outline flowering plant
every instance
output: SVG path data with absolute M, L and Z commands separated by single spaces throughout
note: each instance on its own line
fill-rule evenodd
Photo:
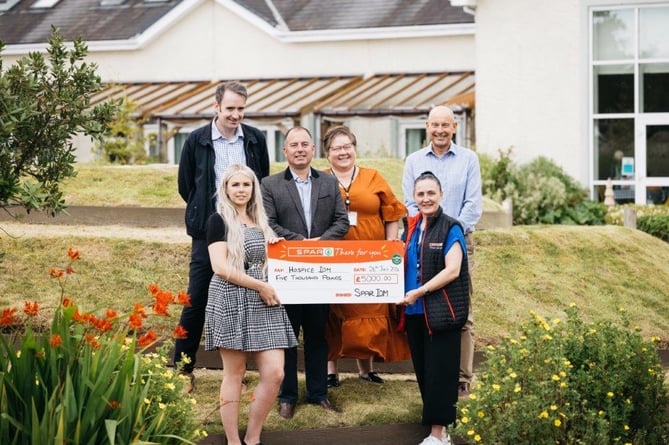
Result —
M 50 327 L 40 329 L 37 320 L 40 310 L 38 302 L 25 302 L 22 316 L 16 308 L 4 308 L 0 315 L 0 326 L 20 326 L 11 338 L 0 336 L 0 444 L 29 443 L 54 443 L 65 444 L 194 443 L 201 435 L 193 416 L 194 399 L 181 393 L 185 380 L 174 370 L 166 367 L 169 342 L 156 346 L 160 336 L 151 329 L 145 330 L 142 322 L 150 315 L 144 305 L 137 303 L 130 314 L 123 316 L 113 309 L 107 309 L 100 314 L 86 311 L 65 295 L 66 280 L 74 273 L 73 263 L 80 258 L 79 251 L 68 249 L 68 266 L 61 268 L 50 268 L 50 275 L 58 281 L 61 290 L 60 303 L 54 312 Z M 167 316 L 170 304 L 189 304 L 187 294 L 181 291 L 177 297 L 152 284 L 149 288 L 152 298 L 151 313 Z M 171 335 L 179 338 L 187 333 L 179 325 Z
M 566 310 L 567 320 L 556 319 L 548 321 L 536 314 L 522 325 L 520 339 L 506 338 L 497 347 L 490 346 L 469 399 L 458 402 L 459 417 L 453 433 L 466 438 L 472 443 L 516 444 L 520 443 L 543 444 L 649 444 L 669 443 L 669 396 L 654 339 L 646 342 L 629 324 L 622 309 L 623 328 L 606 321 L 588 324 L 579 319 L 577 308 L 573 305 Z

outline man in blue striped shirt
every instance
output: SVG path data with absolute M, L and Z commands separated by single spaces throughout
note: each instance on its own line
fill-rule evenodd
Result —
M 402 183 L 405 204 L 410 216 L 418 213 L 418 208 L 413 198 L 414 181 L 422 172 L 431 171 L 436 175 L 442 184 L 443 196 L 441 207 L 446 214 L 458 220 L 465 230 L 467 253 L 470 275 L 474 265 L 474 247 L 472 233 L 482 214 L 482 199 L 481 176 L 478 156 L 471 150 L 455 144 L 452 139 L 457 127 L 452 110 L 445 106 L 437 106 L 430 111 L 426 124 L 426 130 L 431 143 L 426 147 L 411 154 L 406 157 Z M 468 396 L 473 373 L 474 342 L 473 321 L 470 304 L 469 315 L 461 336 L 460 385 L 460 394 L 463 398 Z M 470 299 L 472 286 L 470 277 Z

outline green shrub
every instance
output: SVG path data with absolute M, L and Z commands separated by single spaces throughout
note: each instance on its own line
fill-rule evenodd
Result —
M 669 215 L 657 215 L 652 215 L 642 216 L 637 218 L 637 228 L 642 231 L 659 238 L 669 243 Z
M 69 249 L 70 263 L 66 268 L 52 268 L 49 275 L 61 285 L 61 302 L 54 312 L 50 328 L 44 328 L 40 322 L 40 311 L 38 302 L 26 302 L 20 319 L 17 308 L 4 308 L 0 316 L 0 326 L 15 333 L 10 338 L 0 335 L 0 444 L 121 444 L 158 443 L 162 444 L 193 443 L 201 437 L 193 412 L 194 398 L 180 394 L 184 381 L 175 370 L 167 367 L 168 342 L 154 352 L 147 351 L 159 338 L 152 330 L 143 332 L 142 321 L 147 315 L 142 304 L 136 304 L 129 317 L 123 317 L 110 308 L 98 315 L 85 311 L 64 295 L 64 283 L 73 272 L 71 263 L 79 258 L 79 252 Z M 166 315 L 168 304 L 176 302 L 172 294 L 152 285 L 150 290 L 154 298 L 153 313 Z M 174 336 L 183 336 L 183 328 L 174 330 Z M 178 301 L 188 304 L 181 293 Z
M 577 307 L 567 308 L 567 320 L 556 319 L 548 322 L 536 314 L 521 326 L 519 338 L 506 338 L 497 346 L 490 346 L 469 399 L 458 402 L 459 418 L 452 432 L 474 443 L 499 444 L 619 444 L 652 445 L 669 442 L 669 394 L 664 382 L 664 376 L 654 341 L 644 341 L 639 334 L 629 329 L 622 309 L 623 327 L 607 321 L 586 324 L 579 318 Z
M 586 190 L 552 161 L 544 157 L 540 157 L 525 165 L 518 167 L 511 160 L 512 148 L 499 151 L 499 160 L 493 162 L 488 158 L 482 158 L 482 187 L 484 195 L 499 202 L 511 197 L 513 204 L 513 224 L 567 224 L 590 225 L 603 224 L 607 209 L 604 204 L 588 199 Z

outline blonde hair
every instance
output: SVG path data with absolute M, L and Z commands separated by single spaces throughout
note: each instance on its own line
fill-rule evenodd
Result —
M 259 182 L 254 172 L 248 166 L 239 164 L 232 164 L 224 172 L 220 189 L 218 193 L 218 206 L 217 210 L 225 222 L 227 233 L 227 264 L 233 269 L 244 271 L 245 254 L 244 249 L 244 236 L 242 228 L 243 222 L 226 192 L 227 185 L 232 176 L 240 173 L 252 180 L 253 188 L 251 197 L 246 207 L 246 213 L 249 218 L 261 231 L 266 241 L 276 235 L 269 225 L 267 216 L 263 206 L 260 191 Z M 263 275 L 266 273 L 266 258 L 263 265 Z

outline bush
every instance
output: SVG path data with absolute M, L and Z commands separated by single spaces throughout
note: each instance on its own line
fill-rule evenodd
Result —
M 629 329 L 622 309 L 623 328 L 606 321 L 588 324 L 579 319 L 577 308 L 572 305 L 567 311 L 567 322 L 557 319 L 549 322 L 536 314 L 521 326 L 519 339 L 505 338 L 498 347 L 490 346 L 469 399 L 458 402 L 459 419 L 452 432 L 475 443 L 498 444 L 633 444 L 637 445 L 669 443 L 669 396 L 655 344 L 651 341 L 644 341 L 638 333 Z
M 148 315 L 141 304 L 137 304 L 126 319 L 110 308 L 99 315 L 86 312 L 64 295 L 64 283 L 73 272 L 72 263 L 80 257 L 77 251 L 69 250 L 70 263 L 65 268 L 51 268 L 50 274 L 61 285 L 61 304 L 55 310 L 50 328 L 44 329 L 39 322 L 40 311 L 38 302 L 25 302 L 23 319 L 19 321 L 17 308 L 5 308 L 0 317 L 0 325 L 15 332 L 11 338 L 0 337 L 0 444 L 32 443 L 102 444 L 159 443 L 163 444 L 192 443 L 201 436 L 193 414 L 194 399 L 181 394 L 184 382 L 175 370 L 166 368 L 169 344 L 165 344 L 153 352 L 146 351 L 158 341 L 158 335 L 150 330 L 142 333 L 142 320 Z M 154 314 L 166 314 L 168 305 L 178 300 L 171 294 L 152 285 L 150 290 L 154 298 L 152 306 Z M 186 335 L 182 327 L 174 330 L 174 336 Z M 179 294 L 180 303 L 188 303 L 185 294 Z
M 646 216 L 637 217 L 637 228 L 642 231 L 659 238 L 669 243 L 669 215 L 648 215 Z
M 552 161 L 542 157 L 520 167 L 515 166 L 511 159 L 512 148 L 505 151 L 499 150 L 499 160 L 495 161 L 488 159 L 482 160 L 482 186 L 484 195 L 501 203 L 505 198 L 511 198 L 513 203 L 513 224 L 565 224 L 594 225 L 603 224 L 607 209 L 605 204 L 587 199 L 587 191 Z

